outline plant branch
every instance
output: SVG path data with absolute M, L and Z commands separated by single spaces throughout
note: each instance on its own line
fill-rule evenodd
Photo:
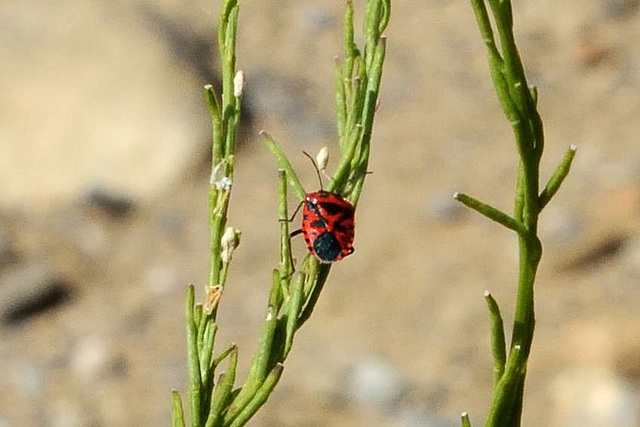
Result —
M 212 169 L 208 193 L 210 238 L 209 276 L 204 304 L 195 304 L 195 291 L 193 286 L 188 287 L 186 299 L 186 313 L 189 380 L 189 397 L 192 427 L 238 427 L 243 425 L 259 410 L 275 387 L 283 371 L 283 364 L 292 348 L 295 334 L 311 315 L 330 270 L 327 264 L 320 265 L 315 257 L 308 254 L 302 262 L 298 277 L 293 280 L 294 268 L 288 221 L 287 183 L 299 200 L 304 200 L 306 193 L 287 157 L 272 137 L 262 130 L 266 145 L 276 158 L 280 169 L 278 173 L 278 213 L 280 233 L 279 264 L 273 271 L 265 320 L 258 348 L 253 357 L 249 373 L 242 386 L 234 390 L 239 349 L 233 344 L 219 356 L 214 357 L 218 305 L 225 287 L 233 253 L 240 242 L 240 231 L 227 226 L 227 217 L 233 184 L 235 148 L 240 117 L 244 77 L 242 71 L 236 72 L 236 46 L 239 5 L 237 0 L 223 0 L 218 24 L 218 51 L 220 56 L 222 91 L 219 98 L 211 85 L 205 86 L 205 97 L 209 106 L 212 130 Z M 368 0 L 364 29 L 366 41 L 363 58 L 355 44 L 353 27 L 354 13 L 353 6 L 349 1 L 345 15 L 345 63 L 336 68 L 336 87 L 337 121 L 341 152 L 340 165 L 329 186 L 349 187 L 347 194 L 357 201 L 366 172 L 370 142 L 385 52 L 385 41 L 381 36 L 388 22 L 390 9 L 389 0 Z M 176 391 L 172 395 L 172 421 L 174 427 L 184 427 L 184 413 L 179 395 Z M 214 382 L 216 368 L 227 358 L 227 370 Z
M 462 203 L 466 206 L 476 211 L 486 217 L 520 234 L 525 234 L 528 232 L 523 225 L 505 213 L 492 206 L 482 202 L 465 194 L 456 192 L 453 196 L 453 198 Z
M 545 207 L 557 192 L 568 174 L 575 156 L 577 148 L 574 146 L 570 146 L 561 162 L 558 166 L 554 173 L 541 193 L 539 197 L 539 203 L 541 211 Z
M 528 85 L 514 36 L 511 0 L 488 0 L 499 41 L 499 49 L 495 41 L 494 30 L 484 0 L 470 0 L 487 53 L 490 70 L 496 93 L 506 117 L 511 125 L 520 159 L 516 184 L 513 218 L 490 206 L 464 195 L 456 194 L 458 200 L 487 217 L 518 233 L 519 249 L 519 274 L 510 353 L 505 365 L 505 343 L 502 318 L 497 304 L 489 293 L 484 294 L 491 314 L 495 385 L 491 411 L 485 423 L 486 427 L 520 426 L 527 361 L 530 351 L 535 326 L 534 293 L 535 277 L 542 253 L 542 245 L 537 235 L 538 219 L 541 211 L 557 191 L 568 172 L 575 152 L 574 148 L 569 151 L 543 191 L 539 194 L 539 172 L 544 143 L 543 123 L 537 110 L 538 100 L 537 89 Z
M 183 408 L 181 399 L 179 394 L 177 390 L 172 390 L 172 427 L 185 427 Z
M 469 420 L 469 415 L 467 412 L 463 412 L 461 415 L 461 426 L 464 427 L 471 427 L 470 418 Z
M 484 296 L 490 313 L 491 321 L 491 336 L 492 350 L 494 361 L 494 384 L 496 387 L 503 374 L 507 358 L 506 355 L 506 348 L 503 321 L 498 304 L 497 303 L 489 291 L 485 291 Z

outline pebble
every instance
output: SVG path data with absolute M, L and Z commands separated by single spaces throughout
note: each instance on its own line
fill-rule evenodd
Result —
M 18 258 L 18 254 L 14 251 L 11 240 L 5 233 L 0 233 L 0 267 L 8 266 L 16 262 Z
M 569 256 L 568 259 L 560 264 L 560 268 L 564 270 L 576 270 L 592 268 L 600 268 L 604 266 L 611 260 L 624 253 L 625 247 L 629 238 L 628 234 L 611 234 L 595 239 L 587 243 L 583 244 L 581 249 L 576 251 Z
M 49 421 L 51 427 L 72 427 L 94 425 L 87 418 L 78 401 L 56 400 L 50 404 L 49 413 Z
M 105 338 L 98 336 L 88 336 L 77 342 L 73 349 L 71 357 L 71 369 L 75 376 L 83 382 L 91 382 L 97 378 L 109 376 L 117 377 L 125 374 L 128 370 L 128 362 L 124 356 L 117 353 Z
M 48 265 L 35 263 L 19 266 L 0 277 L 0 315 L 4 323 L 11 325 L 19 323 L 45 311 L 57 308 L 71 299 L 73 292 L 70 285 L 55 275 Z
M 154 294 L 160 296 L 165 295 L 181 285 L 183 285 L 179 280 L 178 273 L 172 268 L 166 265 L 155 265 L 146 270 L 144 281 L 150 291 Z
M 626 272 L 635 284 L 640 278 L 640 237 L 634 236 L 630 238 L 625 246 L 624 251 L 622 255 L 623 264 Z
M 636 0 L 602 0 L 602 9 L 604 16 L 608 18 L 619 19 L 628 17 L 634 13 L 635 13 L 638 8 L 640 1 Z
M 316 113 L 313 106 L 314 102 L 307 94 L 308 83 L 300 79 L 296 80 L 288 76 L 281 75 L 270 71 L 255 73 L 249 81 L 247 91 L 253 94 L 252 100 L 254 109 L 258 111 L 269 111 L 270 116 L 282 121 L 289 128 L 294 132 L 294 136 L 303 141 L 312 142 L 319 139 L 323 140 L 334 136 L 334 123 Z
M 296 23 L 298 30 L 302 34 L 306 36 L 323 32 L 330 30 L 336 27 L 337 23 L 335 19 L 325 8 L 315 5 L 310 5 L 303 8 L 299 15 Z
M 0 69 L 0 87 L 5 105 L 10 107 L 11 114 L 3 114 L 0 120 L 3 142 L 0 146 L 0 168 L 4 177 L 0 192 L 0 206 L 45 210 L 74 200 L 85 191 L 88 182 L 117 193 L 127 192 L 136 199 L 149 200 L 163 194 L 169 184 L 183 176 L 197 162 L 202 140 L 209 132 L 205 108 L 201 101 L 201 85 L 187 67 L 172 54 L 166 43 L 144 19 L 136 7 L 105 6 L 93 1 L 80 3 L 64 0 L 55 4 L 39 3 L 30 6 L 20 2 L 3 2 L 3 16 L 13 17 L 0 25 L 0 39 L 4 41 L 3 52 L 13 59 L 11 65 Z M 90 41 L 86 36 L 89 27 L 96 38 Z
M 348 374 L 346 388 L 348 398 L 358 404 L 374 406 L 381 408 L 390 409 L 399 402 L 403 393 L 406 389 L 406 385 L 399 375 L 394 366 L 382 358 L 375 356 L 367 356 L 356 363 Z
M 9 370 L 11 379 L 17 390 L 21 392 L 23 397 L 35 397 L 43 393 L 45 386 L 45 381 L 44 374 L 41 369 L 30 363 L 25 360 L 20 360 L 11 364 L 11 369 Z
M 579 212 L 575 213 L 570 212 L 557 205 L 549 204 L 545 209 L 541 215 L 540 226 L 540 235 L 543 242 L 548 245 L 554 245 L 561 246 L 575 242 L 582 236 L 585 229 L 585 221 L 583 217 Z
M 403 409 L 398 414 L 394 414 L 395 423 L 391 424 L 395 427 L 459 427 L 460 424 L 459 420 L 453 421 L 442 420 L 433 416 L 427 411 L 412 409 Z
M 130 215 L 135 209 L 136 204 L 133 199 L 127 196 L 110 192 L 101 188 L 96 188 L 87 193 L 87 200 L 90 205 L 99 209 L 113 219 L 123 219 Z
M 107 228 L 104 223 L 89 220 L 85 218 L 75 220 L 72 228 L 69 229 L 69 234 L 73 239 L 76 244 L 76 247 L 80 249 L 83 254 L 87 256 L 96 257 L 103 255 L 108 248 L 109 237 Z
M 427 216 L 432 219 L 442 222 L 448 222 L 458 220 L 463 213 L 465 208 L 462 204 L 454 199 L 451 192 L 451 194 L 447 194 L 435 195 L 431 197 L 427 197 L 427 207 L 426 205 Z
M 552 395 L 555 402 L 556 425 L 571 427 L 598 427 L 605 426 L 628 427 L 637 427 L 640 423 L 640 393 L 627 382 L 605 369 L 592 367 L 585 367 L 563 372 L 552 383 Z

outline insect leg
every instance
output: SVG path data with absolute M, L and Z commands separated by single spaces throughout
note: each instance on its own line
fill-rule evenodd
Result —
M 303 205 L 304 202 L 300 202 L 290 219 L 285 218 L 283 219 L 279 219 L 280 222 L 291 222 L 294 220 L 300 209 Z

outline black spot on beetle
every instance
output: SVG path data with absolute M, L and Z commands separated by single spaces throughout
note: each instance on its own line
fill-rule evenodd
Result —
M 338 232 L 345 233 L 345 235 L 348 231 L 347 227 L 338 222 L 334 224 L 334 230 Z
M 313 244 L 313 249 L 316 255 L 321 262 L 329 263 L 336 261 L 341 252 L 342 249 L 338 240 L 332 233 L 324 232 L 317 237 Z
M 310 226 L 313 228 L 325 228 L 327 225 L 325 221 L 321 220 L 316 220 L 312 222 L 311 222 Z
M 341 212 L 345 211 L 344 207 L 334 203 L 328 202 L 323 202 L 321 206 L 324 211 L 329 215 L 333 216 L 334 215 L 340 214 Z

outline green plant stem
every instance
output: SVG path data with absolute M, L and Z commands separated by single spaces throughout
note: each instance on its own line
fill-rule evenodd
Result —
M 471 425 L 468 413 L 464 412 L 461 415 L 461 426 L 464 427 L 471 427 Z
M 184 416 L 183 408 L 181 399 L 179 394 L 177 390 L 172 390 L 172 427 L 185 427 Z
M 289 305 L 287 314 L 286 333 L 286 338 L 283 356 L 284 361 L 292 347 L 294 335 L 298 327 L 299 319 L 299 314 L 301 310 L 305 277 L 304 273 L 301 273 L 295 283 L 289 301 Z
M 221 375 L 212 397 L 209 415 L 205 425 L 205 427 L 213 427 L 218 425 L 221 421 L 222 413 L 226 406 L 232 391 L 235 379 L 238 356 L 237 347 L 233 346 L 229 351 L 230 357 L 226 373 Z
M 485 295 L 491 315 L 492 325 L 492 346 L 494 357 L 495 385 L 491 411 L 485 423 L 487 427 L 520 426 L 527 361 L 531 347 L 535 327 L 534 288 L 537 269 L 542 255 L 542 246 L 537 234 L 538 220 L 541 211 L 556 193 L 569 171 L 575 152 L 574 146 L 570 149 L 543 191 L 539 194 L 539 172 L 544 143 L 543 124 L 537 109 L 538 99 L 537 89 L 529 88 L 514 37 L 512 9 L 510 0 L 486 0 L 489 4 L 498 35 L 500 48 L 496 45 L 493 28 L 484 0 L 470 0 L 488 56 L 490 70 L 496 93 L 506 117 L 511 125 L 520 159 L 516 184 L 516 192 L 513 218 L 487 204 L 461 194 L 456 194 L 456 199 L 487 217 L 518 233 L 519 247 L 519 269 L 515 313 L 509 354 L 505 364 L 504 335 L 501 315 L 497 304 L 490 294 Z
M 524 379 L 526 372 L 526 362 L 527 356 L 523 350 L 519 345 L 512 346 L 505 372 L 495 390 L 493 403 L 488 417 L 484 426 L 498 426 L 503 427 L 520 425 L 520 418 L 521 408 L 514 408 L 514 404 L 518 396 L 518 390 L 524 383 Z
M 307 277 L 308 289 L 303 292 L 306 297 L 298 322 L 298 329 L 310 318 L 325 284 L 331 269 L 331 264 L 321 264 L 314 258 L 310 258 L 309 261 L 310 266 Z
M 229 424 L 225 423 L 225 426 L 235 427 L 239 427 L 244 425 L 258 410 L 266 401 L 278 382 L 285 367 L 281 364 L 277 364 L 270 373 L 260 387 L 256 392 L 253 397 L 234 420 Z
M 494 361 L 494 384 L 496 387 L 504 372 L 507 357 L 506 356 L 506 348 L 503 321 L 498 304 L 497 303 L 489 291 L 485 291 L 484 295 L 491 317 L 491 336 L 492 350 Z
M 199 356 L 197 344 L 197 327 L 194 321 L 194 311 L 195 295 L 193 285 L 190 285 L 187 289 L 186 307 L 187 329 L 188 360 L 190 381 L 189 395 L 191 412 L 192 427 L 200 427 L 201 401 L 201 382 Z
M 239 9 L 238 0 L 224 0 L 218 22 L 218 49 L 220 56 L 222 91 L 219 98 L 211 85 L 205 86 L 205 96 L 209 107 L 212 129 L 212 170 L 208 194 L 210 237 L 209 276 L 205 305 L 196 305 L 193 285 L 188 289 L 186 301 L 188 358 L 189 362 L 189 396 L 192 427 L 238 427 L 245 424 L 265 402 L 281 376 L 284 362 L 292 349 L 295 334 L 310 317 L 331 268 L 308 253 L 302 262 L 298 277 L 293 281 L 294 268 L 288 223 L 287 184 L 291 186 L 296 197 L 304 201 L 306 192 L 289 161 L 274 139 L 264 132 L 265 144 L 276 158 L 281 169 L 278 174 L 278 216 L 280 220 L 280 248 L 278 268 L 273 270 L 266 317 L 258 348 L 253 357 L 249 373 L 242 387 L 233 390 L 239 351 L 233 346 L 215 358 L 214 349 L 217 326 L 218 301 L 226 284 L 232 253 L 239 241 L 239 232 L 234 229 L 225 230 L 233 182 L 235 145 L 240 116 L 243 75 L 235 70 L 236 59 L 235 50 Z M 352 3 L 347 4 L 345 31 L 345 64 L 336 70 L 336 102 L 340 109 L 337 118 L 341 151 L 340 165 L 330 184 L 356 202 L 362 188 L 368 162 L 373 121 L 377 105 L 386 41 L 381 35 L 389 20 L 390 0 L 369 0 L 364 21 L 365 45 L 363 58 L 355 44 L 353 27 L 354 13 Z M 173 427 L 183 418 L 179 395 L 173 393 Z M 216 368 L 225 358 L 229 359 L 226 371 L 214 382 Z M 228 235 L 236 235 L 230 245 Z
M 520 234 L 526 234 L 527 231 L 523 225 L 503 212 L 492 206 L 482 202 L 465 194 L 459 193 L 455 193 L 453 197 L 460 202 L 490 219 Z
M 272 153 L 275 156 L 280 168 L 284 170 L 289 183 L 300 201 L 304 200 L 306 192 L 299 180 L 288 159 L 273 137 L 265 131 L 263 130 L 259 132 L 265 139 L 265 143 L 267 147 Z
M 231 354 L 234 352 L 238 353 L 237 352 L 237 348 L 236 344 L 232 344 L 228 349 L 224 351 L 217 357 L 213 360 L 213 366 L 216 367 L 225 359 Z
M 561 162 L 558 166 L 547 184 L 540 194 L 539 201 L 540 209 L 543 209 L 549 202 L 557 192 L 570 170 L 577 148 L 574 146 L 570 146 Z
M 215 364 L 210 363 L 213 355 L 213 347 L 218 327 L 217 324 L 210 320 L 210 316 L 205 314 L 209 319 L 206 323 L 202 349 L 201 350 L 201 370 L 202 384 L 206 387 L 208 386 L 213 374 L 213 369 L 215 368 Z
M 205 86 L 205 92 L 212 119 L 212 181 L 216 178 L 220 178 L 219 182 L 211 182 L 209 192 L 209 218 L 211 234 L 210 245 L 210 273 L 208 287 L 213 287 L 221 283 L 221 275 L 220 242 L 227 220 L 227 213 L 230 196 L 230 190 L 221 190 L 220 186 L 223 178 L 228 179 L 232 184 L 233 180 L 235 141 L 240 118 L 240 96 L 234 96 L 234 78 L 236 74 L 235 66 L 236 62 L 235 53 L 239 6 L 237 0 L 226 0 L 222 7 L 218 25 L 218 47 L 222 71 L 222 106 L 219 105 L 213 89 L 210 85 Z M 213 177 L 217 170 L 220 176 Z M 216 312 L 212 315 L 215 321 Z
M 289 299 L 289 291 L 290 283 L 294 270 L 292 261 L 293 257 L 291 247 L 289 227 L 287 197 L 287 184 L 286 171 L 281 168 L 278 172 L 278 214 L 280 225 L 280 260 L 279 267 L 280 289 L 285 299 Z
M 207 103 L 209 107 L 212 125 L 212 141 L 220 141 L 222 137 L 222 119 L 221 119 L 219 103 L 212 85 L 208 84 L 204 86 Z M 224 154 L 223 150 L 224 148 L 222 144 L 215 144 L 214 142 L 212 152 L 212 169 L 220 163 Z
M 272 346 L 277 323 L 277 313 L 275 307 L 269 306 L 267 310 L 267 314 L 265 319 L 264 328 L 259 347 L 254 357 L 248 377 L 239 394 L 236 396 L 224 418 L 224 424 L 231 423 L 252 399 L 262 384 L 265 378 L 271 356 Z

